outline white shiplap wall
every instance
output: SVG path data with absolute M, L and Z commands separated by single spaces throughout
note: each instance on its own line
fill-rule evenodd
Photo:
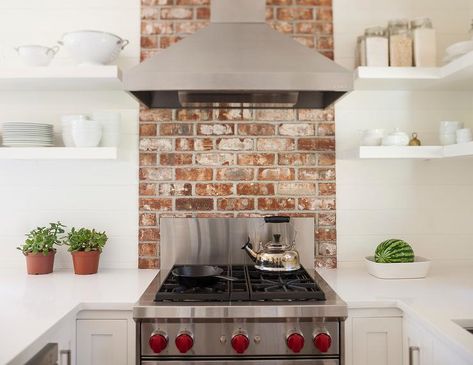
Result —
M 377 244 L 386 238 L 397 237 L 405 239 L 412 243 L 417 254 L 439 260 L 473 260 L 473 159 L 458 159 L 435 161 L 357 160 L 351 151 L 358 146 L 359 130 L 370 128 L 382 128 L 389 130 L 398 127 L 407 132 L 417 131 L 424 144 L 438 144 L 437 133 L 439 121 L 447 119 L 463 121 L 466 126 L 473 127 L 473 94 L 468 92 L 384 92 L 356 91 L 336 104 L 337 180 L 337 213 L 338 255 L 339 261 L 360 261 L 364 256 L 372 254 Z M 473 0 L 436 1 L 382 0 L 334 0 L 335 56 L 337 62 L 349 68 L 353 68 L 355 39 L 367 27 L 386 23 L 390 18 L 402 17 L 431 16 L 437 31 L 441 58 L 446 45 L 466 39 L 473 9 Z
M 122 115 L 122 133 L 118 161 L 0 161 L 0 230 L 1 266 L 24 266 L 24 257 L 14 248 L 24 240 L 24 233 L 37 226 L 60 220 L 69 226 L 88 226 L 107 231 L 110 240 L 102 256 L 102 267 L 137 267 L 138 213 L 138 105 L 122 92 L 0 92 L 0 121 L 11 120 L 28 120 L 55 124 L 57 143 L 60 144 L 60 115 L 70 113 L 89 113 L 96 110 L 119 110 Z M 13 0 L 1 0 L 0 5 L 0 68 L 17 64 L 18 60 L 11 48 L 20 44 L 41 44 L 52 45 L 64 32 L 80 29 L 98 29 L 112 32 L 130 40 L 130 44 L 123 52 L 118 63 L 125 67 L 139 63 L 140 44 L 140 3 L 136 0 L 28 0 L 20 2 Z M 72 262 L 64 246 L 57 256 L 56 267 L 70 267 Z M 53 64 L 72 64 L 65 51 L 61 50 Z

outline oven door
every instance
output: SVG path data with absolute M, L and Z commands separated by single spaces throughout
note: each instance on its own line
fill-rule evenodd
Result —
M 191 361 L 187 360 L 179 361 L 142 361 L 140 365 L 180 365 L 184 364 L 191 365 L 214 365 L 218 364 L 225 365 L 340 365 L 340 361 L 336 359 L 302 360 L 304 359 L 296 360 L 292 360 L 288 359 L 286 360 L 228 360 L 224 361 L 220 360 L 207 360 Z

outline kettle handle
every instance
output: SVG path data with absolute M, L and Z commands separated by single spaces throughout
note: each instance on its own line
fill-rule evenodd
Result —
M 290 222 L 290 217 L 288 216 L 267 216 L 269 217 L 264 217 L 265 224 L 266 223 L 286 223 Z
M 250 236 L 249 238 L 248 236 L 247 241 L 241 249 L 243 250 L 247 248 L 246 247 L 250 248 L 251 249 L 253 248 L 251 243 Z

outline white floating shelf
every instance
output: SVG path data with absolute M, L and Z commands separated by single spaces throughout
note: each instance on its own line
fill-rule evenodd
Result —
M 35 67 L 0 68 L 0 89 L 5 91 L 24 90 L 124 90 L 120 80 L 121 72 L 117 65 L 91 66 L 82 65 L 84 66 L 59 66 Z
M 117 159 L 117 148 L 113 147 L 76 148 L 66 147 L 0 147 L 0 160 L 106 160 Z
M 359 149 L 359 157 L 362 159 L 433 159 L 459 157 L 469 156 L 473 156 L 473 142 L 444 146 L 361 146 Z
M 473 142 L 468 143 L 457 144 L 445 146 L 443 148 L 443 154 L 445 158 L 452 157 L 473 156 Z
M 434 90 L 457 91 L 473 91 L 473 52 L 471 52 L 443 66 L 434 68 L 402 67 L 359 67 L 355 72 L 355 90 Z
M 443 158 L 443 146 L 419 146 L 415 147 L 411 146 L 361 146 L 359 152 L 359 157 L 363 159 L 426 159 Z

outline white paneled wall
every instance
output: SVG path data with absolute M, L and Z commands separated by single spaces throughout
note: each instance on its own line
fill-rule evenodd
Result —
M 122 135 L 118 161 L 0 161 L 0 230 L 1 266 L 24 266 L 24 257 L 15 249 L 24 239 L 24 234 L 34 227 L 58 220 L 70 226 L 87 226 L 107 231 L 110 240 L 102 255 L 102 267 L 137 267 L 138 217 L 138 105 L 122 92 L 4 92 L 0 93 L 0 121 L 11 120 L 22 120 L 55 123 L 56 143 L 61 146 L 60 115 L 71 113 L 89 113 L 96 110 L 119 110 L 122 115 Z M 134 0 L 0 0 L 0 68 L 21 65 L 12 47 L 23 44 L 54 45 L 64 32 L 84 29 L 109 31 L 130 40 L 117 63 L 124 68 L 139 63 L 140 43 L 140 0 Z M 61 247 L 57 256 L 56 267 L 71 267 L 71 259 L 65 247 Z M 73 63 L 65 50 L 61 50 L 50 66 Z
M 0 0 L 0 65 L 14 66 L 18 65 L 18 58 L 13 50 L 15 46 L 27 44 L 39 44 L 51 46 L 55 44 L 65 32 L 87 29 L 100 30 L 114 33 L 126 39 L 130 40 L 130 44 L 124 50 L 118 64 L 123 67 L 131 66 L 139 61 L 140 45 L 140 0 L 21 0 Z M 66 51 L 62 48 L 51 64 L 68 64 L 72 63 Z
M 424 144 L 438 144 L 437 132 L 439 121 L 447 119 L 463 121 L 466 126 L 473 127 L 473 94 L 468 92 L 384 92 L 356 91 L 336 104 L 337 182 L 337 213 L 338 255 L 339 261 L 361 261 L 364 256 L 372 254 L 377 244 L 384 239 L 394 237 L 405 239 L 413 244 L 417 254 L 439 260 L 473 260 L 473 159 L 460 159 L 423 161 L 395 160 L 357 160 L 353 152 L 359 144 L 359 130 L 371 128 L 383 128 L 389 131 L 396 127 L 408 132 L 416 131 Z M 347 67 L 353 67 L 353 53 L 356 36 L 369 26 L 386 23 L 391 18 L 402 17 L 431 16 L 439 34 L 439 42 L 442 52 L 448 44 L 465 39 L 473 11 L 473 0 L 438 1 L 382 0 L 334 0 L 335 38 L 335 59 Z
M 60 115 L 70 113 L 89 113 L 95 110 L 108 110 L 112 107 L 122 113 L 122 132 L 118 160 L 35 161 L 10 161 L 0 160 L 0 245 L 2 252 L 0 263 L 3 267 L 24 265 L 24 259 L 18 250 L 13 249 L 24 240 L 24 233 L 35 227 L 59 220 L 69 226 L 85 226 L 107 231 L 110 240 L 102 255 L 102 267 L 137 267 L 138 208 L 138 110 L 135 102 L 121 92 L 89 92 L 85 93 L 71 92 L 2 92 L 0 96 L 0 121 L 11 120 L 30 120 L 54 123 L 58 145 L 60 141 Z M 57 256 L 56 267 L 71 267 L 71 259 L 65 247 L 61 247 Z M 117 109 L 117 104 L 123 105 Z

